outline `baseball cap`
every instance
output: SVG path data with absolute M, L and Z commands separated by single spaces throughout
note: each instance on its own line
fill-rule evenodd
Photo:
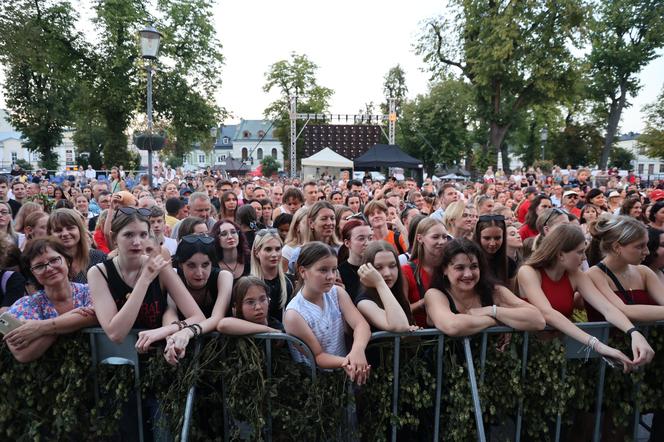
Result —
M 662 199 L 664 199 L 664 190 L 658 189 L 656 189 L 651 192 L 649 197 L 651 201 L 658 201 Z
M 620 193 L 619 192 L 614 190 L 615 191 L 611 191 L 609 195 L 609 198 L 620 197 Z
M 185 188 L 180 190 L 180 196 L 185 196 L 192 193 L 192 190 L 189 188 Z
M 572 195 L 577 195 L 578 197 L 578 193 L 572 190 L 568 190 L 563 193 L 563 197 L 566 197 Z

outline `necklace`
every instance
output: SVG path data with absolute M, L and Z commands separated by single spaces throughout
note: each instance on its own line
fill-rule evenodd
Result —
M 137 280 L 140 273 L 140 272 L 135 275 L 134 279 L 132 284 L 129 283 L 129 280 L 125 275 L 120 264 L 120 259 L 118 258 L 117 262 L 116 260 L 118 271 L 122 280 L 124 281 L 126 285 L 133 288 L 135 285 Z M 126 299 L 130 298 L 131 292 L 130 290 L 130 292 L 126 293 L 125 298 Z
M 239 261 L 236 261 L 234 266 L 231 268 L 226 262 L 222 260 L 221 263 L 234 275 L 237 269 L 239 264 L 240 264 Z

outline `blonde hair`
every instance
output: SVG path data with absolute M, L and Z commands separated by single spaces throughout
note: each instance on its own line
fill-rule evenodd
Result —
M 455 221 L 462 217 L 467 205 L 462 201 L 456 201 L 446 206 L 442 219 L 442 221 L 446 229 L 450 230 L 454 228 Z
M 302 228 L 308 230 L 308 223 L 307 221 L 309 212 L 309 208 L 305 206 L 299 208 L 293 216 L 290 224 L 289 231 L 285 240 L 285 244 L 292 247 L 295 247 L 303 244 L 302 238 L 303 234 Z
M 633 217 L 622 215 L 614 215 L 607 213 L 603 213 L 595 222 L 588 224 L 588 231 L 593 236 L 587 250 L 589 264 L 593 265 L 602 260 L 604 256 L 612 251 L 612 245 L 617 244 L 624 246 L 644 238 L 647 234 L 647 230 L 644 224 Z
M 23 233 L 25 225 L 25 221 L 28 216 L 29 215 L 35 212 L 40 212 L 45 213 L 42 207 L 38 204 L 34 202 L 29 201 L 22 204 L 17 213 L 14 222 L 14 227 L 15 231 Z
M 284 246 L 278 233 L 270 230 L 258 231 L 254 240 L 251 252 L 251 270 L 250 274 L 262 280 L 265 279 L 260 261 L 256 255 L 262 248 L 267 241 L 274 239 L 278 240 L 280 246 Z M 281 264 L 279 263 L 277 267 L 278 276 L 281 290 L 281 297 L 279 301 L 279 305 L 283 309 L 288 301 L 287 296 L 288 295 L 286 278 Z
M 300 245 L 313 241 L 318 241 L 319 239 L 315 238 L 314 232 L 309 226 L 309 221 L 315 221 L 321 210 L 328 209 L 335 213 L 333 205 L 326 201 L 318 201 L 311 206 L 308 213 L 308 218 L 305 224 L 306 229 L 302 229 L 302 242 Z M 335 246 L 339 246 L 341 242 L 339 240 L 336 233 L 336 227 L 328 242 L 328 245 Z

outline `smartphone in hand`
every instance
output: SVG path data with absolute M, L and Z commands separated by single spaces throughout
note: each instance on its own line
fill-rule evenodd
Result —
M 14 330 L 22 325 L 22 322 L 16 318 L 8 312 L 4 312 L 0 317 L 0 334 L 5 335 Z

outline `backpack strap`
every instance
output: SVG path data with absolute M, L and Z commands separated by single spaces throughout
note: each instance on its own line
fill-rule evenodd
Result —
M 394 234 L 394 241 L 399 255 L 405 253 L 400 243 L 400 239 L 401 233 L 400 231 L 395 231 Z
M 417 271 L 417 267 L 415 263 L 411 261 L 408 262 L 408 263 L 413 273 L 416 283 L 420 297 L 420 299 L 424 299 L 425 291 L 418 273 Z
M 632 297 L 624 288 L 617 277 L 602 261 L 595 265 L 606 274 L 614 283 L 616 287 L 623 297 L 625 301 L 628 305 L 633 305 L 634 301 Z

